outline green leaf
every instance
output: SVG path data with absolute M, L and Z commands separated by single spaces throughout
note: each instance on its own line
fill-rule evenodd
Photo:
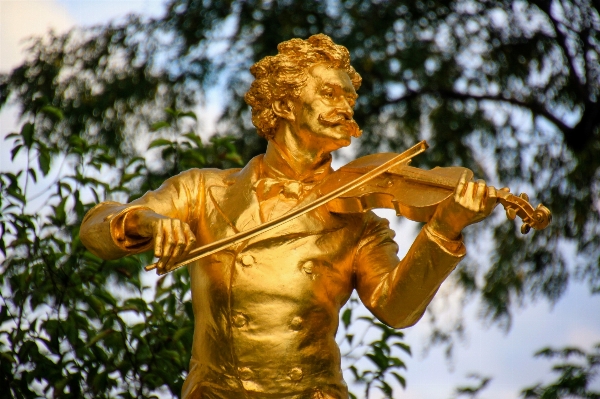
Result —
M 69 380 L 68 378 L 63 378 L 55 383 L 54 386 L 54 398 L 58 398 L 61 397 L 64 392 L 64 390 Z
M 199 136 L 193 132 L 189 132 L 182 135 L 187 138 L 197 145 L 198 147 L 202 147 L 202 141 L 200 137 L 201 136 Z
M 116 332 L 112 329 L 107 329 L 102 331 L 91 339 L 85 346 L 90 347 L 97 343 L 99 341 L 106 338 L 108 336 L 114 332 Z
M 183 112 L 179 114 L 179 117 L 191 117 L 193 119 L 197 121 L 197 117 L 195 113 L 191 111 L 187 111 L 189 112 Z
M 49 105 L 45 105 L 47 106 L 42 107 L 40 111 L 52 117 L 53 119 L 57 120 L 61 120 L 65 117 L 64 116 L 63 112 L 58 108 Z
M 29 168 L 28 171 L 28 173 L 31 177 L 34 182 L 37 182 L 37 175 L 35 169 L 31 168 Z
M 242 159 L 240 155 L 236 153 L 229 153 L 226 155 L 226 159 L 229 160 L 238 165 L 242 165 L 243 163 Z
M 352 344 L 353 340 L 355 335 L 353 334 L 348 334 L 347 333 L 346 338 L 349 344 Z
M 175 334 L 173 334 L 173 339 L 174 341 L 178 341 L 186 334 L 190 332 L 191 328 L 190 326 L 186 326 L 177 330 Z
M 348 329 L 349 326 L 351 321 L 352 315 L 352 310 L 351 308 L 347 308 L 343 313 L 341 318 L 343 322 L 345 328 Z
M 148 148 L 149 149 L 157 147 L 168 146 L 170 146 L 174 144 L 174 143 L 169 140 L 161 138 L 159 139 L 157 139 L 151 142 Z
M 0 352 L 0 357 L 4 358 L 7 361 L 11 363 L 15 363 L 15 359 L 14 358 L 11 354 L 4 352 Z
M 167 107 L 166 109 L 165 107 L 165 112 L 171 116 L 175 118 L 177 118 L 180 113 L 180 111 L 172 109 L 171 107 Z
M 20 137 L 23 135 L 20 133 L 11 133 L 5 136 L 5 140 L 6 140 L 13 138 Z
M 62 199 L 58 205 L 54 207 L 54 220 L 58 222 L 58 224 L 63 225 L 66 221 L 66 213 L 65 208 L 68 197 L 66 197 Z
M 15 158 L 20 150 L 23 146 L 24 145 L 16 145 L 16 146 L 12 148 L 11 153 L 11 159 L 13 162 Z
M 34 127 L 32 123 L 26 122 L 23 126 L 21 130 L 21 135 L 23 138 L 24 143 L 27 148 L 31 148 L 31 147 L 33 143 Z
M 412 355 L 410 346 L 404 343 L 398 342 L 397 342 L 392 345 L 398 347 L 406 353 L 410 355 Z
M 165 121 L 158 121 L 160 122 L 153 123 L 150 128 L 150 131 L 154 132 L 167 127 L 171 127 L 171 125 L 169 122 Z
M 93 384 L 92 384 L 94 391 L 98 393 L 102 393 L 106 391 L 108 384 L 109 377 L 107 373 L 106 372 L 102 372 L 98 374 L 93 378 Z
M 51 158 L 49 152 L 46 150 L 40 150 L 38 161 L 39 166 L 44 176 L 48 175 L 48 174 L 50 170 Z

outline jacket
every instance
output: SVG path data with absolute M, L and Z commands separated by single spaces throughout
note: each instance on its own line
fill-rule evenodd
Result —
M 335 340 L 340 310 L 355 289 L 366 307 L 382 322 L 396 328 L 408 327 L 418 321 L 441 284 L 466 253 L 462 241 L 449 240 L 435 234 L 425 226 L 418 235 L 404 259 L 398 260 L 394 234 L 387 221 L 370 212 L 362 214 L 334 214 L 321 207 L 279 227 L 195 262 L 189 265 L 195 328 L 189 374 L 183 388 L 182 397 L 187 399 L 210 398 L 348 398 L 348 392 L 342 376 L 340 352 Z M 192 169 L 169 179 L 159 188 L 126 205 L 113 202 L 100 203 L 86 215 L 81 228 L 81 239 L 90 251 L 107 260 L 152 249 L 152 240 L 128 237 L 124 233 L 124 221 L 128 213 L 137 209 L 150 209 L 160 214 L 187 222 L 196 236 L 198 245 L 204 245 L 261 223 L 258 200 L 254 187 L 259 178 L 262 156 L 257 156 L 243 170 Z M 316 198 L 317 193 L 309 193 L 299 205 Z

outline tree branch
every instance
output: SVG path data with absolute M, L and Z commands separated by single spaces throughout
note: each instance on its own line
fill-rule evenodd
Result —
M 591 5 L 596 11 L 596 12 L 600 13 L 600 0 L 593 0 L 591 1 Z
M 407 95 L 392 101 L 390 103 L 397 103 L 411 100 L 422 95 L 429 94 L 436 94 L 446 98 L 461 100 L 492 101 L 500 102 L 509 104 L 530 110 L 535 115 L 543 116 L 555 125 L 566 135 L 572 132 L 573 128 L 568 125 L 547 110 L 540 104 L 526 102 L 512 98 L 507 98 L 491 95 L 474 95 L 466 93 L 462 93 L 443 89 L 428 89 L 417 92 L 412 91 Z
M 587 26 L 581 33 L 581 38 L 583 45 L 583 54 L 582 58 L 584 63 L 586 84 L 588 87 L 588 92 L 593 90 L 589 90 L 589 86 L 592 84 L 593 76 L 593 72 L 592 67 L 588 59 L 588 53 L 591 53 L 593 51 L 592 47 L 590 43 L 590 35 L 591 27 Z M 588 100 L 587 96 L 585 100 Z M 591 25 L 591 22 L 587 22 L 590 24 Z
M 572 74 L 576 83 L 577 90 L 581 96 L 588 98 L 588 92 L 586 87 L 577 73 L 574 61 L 574 57 L 571 56 L 568 44 L 568 36 L 560 28 L 561 23 L 556 19 L 553 16 L 550 9 L 551 5 L 551 1 L 532 1 L 532 3 L 537 5 L 539 9 L 545 13 L 553 27 L 556 37 L 556 41 L 563 51 L 569 67 L 570 74 Z M 566 25 L 562 24 L 566 30 Z

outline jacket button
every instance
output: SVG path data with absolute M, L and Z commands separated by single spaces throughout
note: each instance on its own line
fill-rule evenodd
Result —
M 245 380 L 245 381 L 249 380 L 253 377 L 253 373 L 254 374 L 250 368 L 246 367 L 242 367 L 238 368 L 238 374 L 241 380 Z
M 301 368 L 297 367 L 291 369 L 288 375 L 292 381 L 299 381 L 301 380 L 303 376 L 303 372 Z
M 302 329 L 303 325 L 303 319 L 300 317 L 294 317 L 291 322 L 290 325 L 291 329 L 295 331 L 298 331 Z
M 242 328 L 243 327 L 247 324 L 247 320 L 245 316 L 243 314 L 239 313 L 240 314 L 236 314 L 233 318 L 233 325 L 238 328 Z
M 314 263 L 313 261 L 306 261 L 302 267 L 302 268 L 305 273 L 310 275 L 311 274 L 313 273 Z
M 247 254 L 243 256 L 242 255 L 241 261 L 242 265 L 246 267 L 252 266 L 255 262 L 254 256 Z

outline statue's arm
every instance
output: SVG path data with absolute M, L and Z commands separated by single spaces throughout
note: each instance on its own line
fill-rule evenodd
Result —
M 393 241 L 394 233 L 389 227 L 387 220 L 379 218 L 373 215 L 366 227 L 355 258 L 356 289 L 363 303 L 379 320 L 395 328 L 409 327 L 420 319 L 442 283 L 463 257 L 466 252 L 461 239 L 451 240 L 436 234 L 426 225 L 418 235 L 405 257 L 400 261 L 397 256 L 398 245 Z
M 171 251 L 170 256 L 176 251 L 182 252 L 190 242 L 179 245 L 178 241 L 195 240 L 192 231 L 196 226 L 204 195 L 202 172 L 198 170 L 190 170 L 168 179 L 158 190 L 148 192 L 140 198 L 128 204 L 122 204 L 110 201 L 104 202 L 91 209 L 84 218 L 80 232 L 81 241 L 91 252 L 104 259 L 115 259 L 127 255 L 142 252 L 157 247 L 157 241 L 162 240 L 161 248 L 165 247 Z M 158 235 L 162 236 L 159 240 Z
M 419 320 L 442 283 L 466 253 L 462 240 L 462 230 L 469 225 L 485 219 L 492 211 L 497 203 L 495 188 L 487 186 L 484 180 L 468 181 L 465 172 L 452 195 L 438 205 L 432 218 L 422 229 L 404 259 L 398 262 L 396 255 L 397 247 L 393 241 L 393 233 L 387 225 L 373 215 L 371 221 L 367 226 L 356 255 L 355 268 L 357 290 L 362 301 L 380 320 L 396 328 L 411 326 Z

